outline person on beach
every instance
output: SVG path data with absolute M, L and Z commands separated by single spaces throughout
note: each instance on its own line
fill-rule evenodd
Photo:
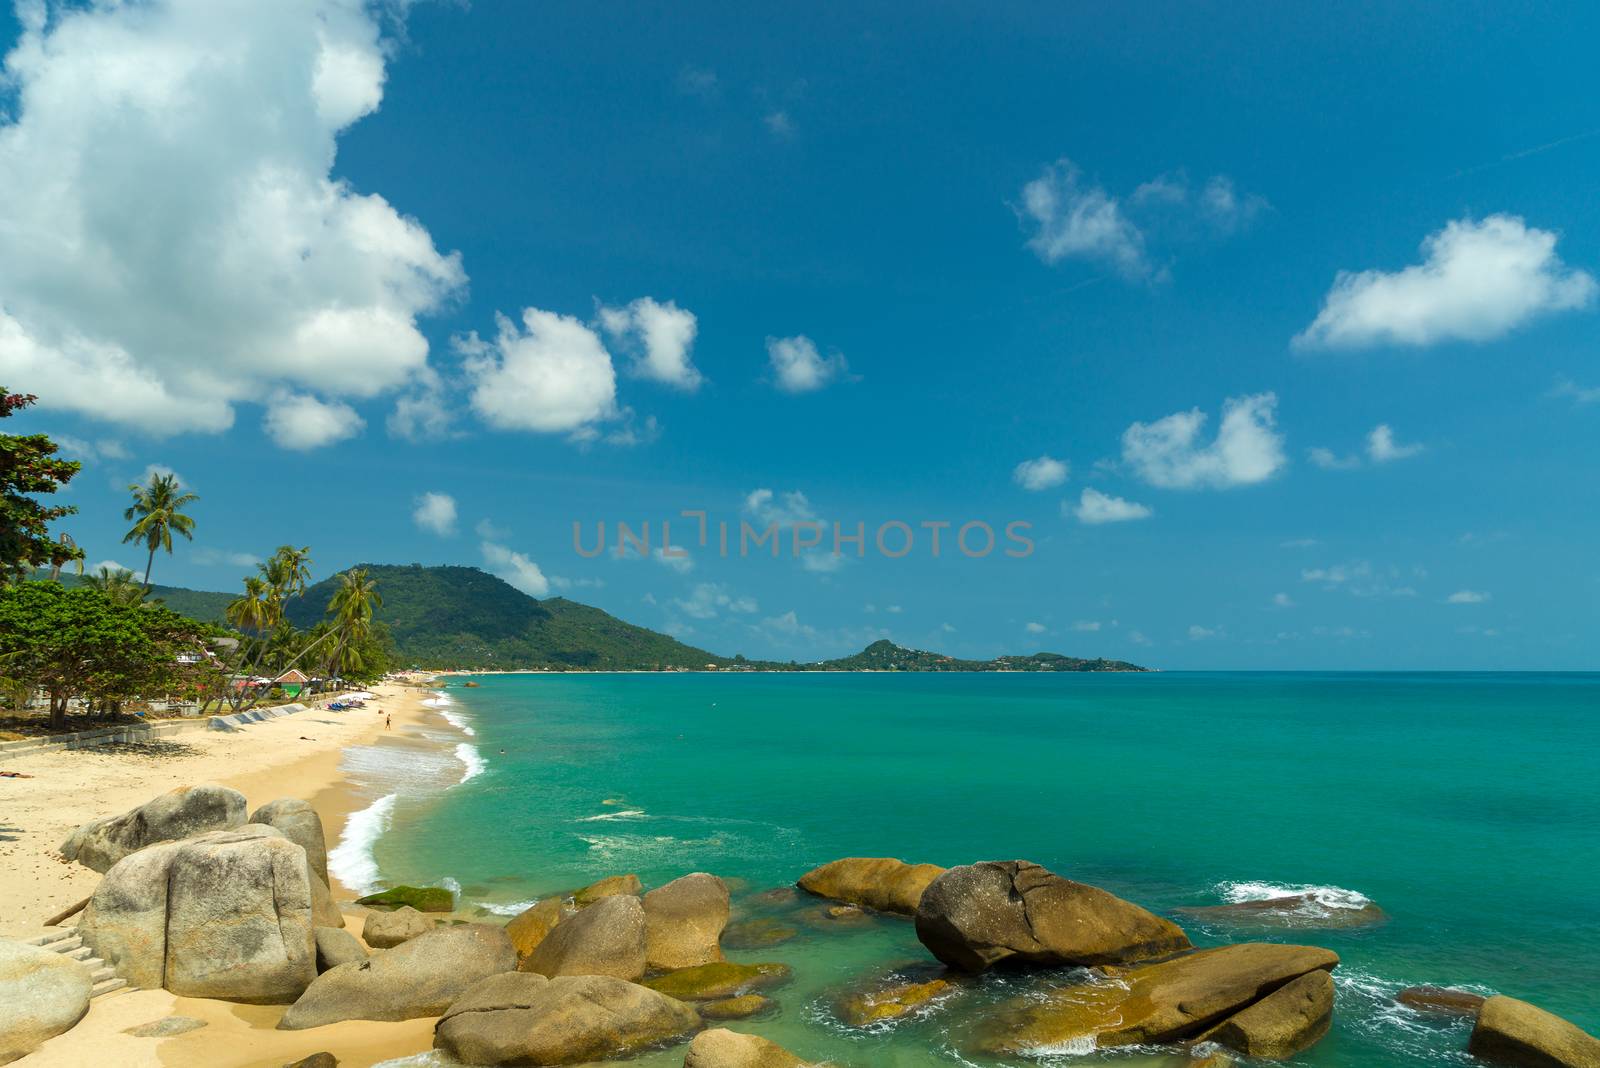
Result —
M 385 720 L 386 730 L 391 729 L 392 723 L 392 715 L 386 713 Z

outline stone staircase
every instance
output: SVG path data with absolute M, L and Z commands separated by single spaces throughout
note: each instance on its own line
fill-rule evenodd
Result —
M 20 940 L 27 944 L 53 951 L 81 962 L 90 970 L 93 985 L 91 995 L 92 999 L 136 989 L 128 984 L 127 980 L 116 976 L 112 968 L 99 958 L 92 955 L 92 951 L 75 932 L 75 928 L 48 928 L 38 935 Z

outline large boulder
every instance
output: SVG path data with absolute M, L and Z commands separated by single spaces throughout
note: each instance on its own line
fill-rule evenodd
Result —
M 519 955 L 519 961 L 525 963 L 533 952 L 564 917 L 565 909 L 561 899 L 552 897 L 540 901 L 526 909 L 507 923 L 505 929 Z
M 345 929 L 317 925 L 313 931 L 319 974 L 343 964 L 366 960 L 370 954 L 355 936 Z
M 788 966 L 780 963 L 745 964 L 723 961 L 675 971 L 648 979 L 644 985 L 675 998 L 688 1001 L 711 1001 L 728 999 L 786 983 L 793 973 Z
M 770 1012 L 777 1008 L 777 1003 L 764 995 L 754 993 L 700 1003 L 697 1007 L 703 1020 L 727 1020 L 744 1019 Z
M 806 1068 L 807 1063 L 777 1044 L 758 1036 L 721 1029 L 713 1029 L 701 1033 L 691 1042 L 684 1061 L 685 1068 Z
M 915 914 L 924 890 L 946 870 L 931 864 L 909 864 L 893 858 L 844 858 L 807 872 L 798 882 L 800 888 L 815 895 L 909 917 Z
M 438 928 L 364 960 L 339 965 L 317 977 L 278 1022 L 279 1029 L 294 1030 L 354 1019 L 393 1021 L 440 1015 L 471 987 L 487 977 L 515 970 L 516 954 L 502 928 L 478 923 Z
M 1461 989 L 1428 985 L 1404 988 L 1395 995 L 1395 1002 L 1416 1012 L 1441 1016 L 1475 1018 L 1487 998 L 1483 995 Z
M 328 869 L 326 839 L 321 818 L 309 803 L 301 799 L 285 798 L 272 801 L 260 807 L 249 816 L 248 823 L 275 827 L 289 840 L 305 849 L 311 870 L 327 885 L 330 881 Z
M 1467 1049 L 1471 1054 L 1491 1063 L 1522 1068 L 1600 1068 L 1600 1039 L 1583 1031 L 1571 1022 L 1523 1001 L 1503 996 L 1487 998 L 1480 1009 Z
M 311 877 L 303 850 L 270 826 L 252 825 L 152 846 L 127 856 L 107 871 L 85 909 L 77 930 L 88 946 L 133 985 L 150 988 L 165 987 L 178 994 L 270 1003 L 293 1001 L 315 975 Z
M 1248 943 L 1203 950 L 1168 961 L 1115 971 L 1109 980 L 1064 985 L 1042 997 L 1023 998 L 1006 1004 L 987 1018 L 978 1046 L 988 1052 L 1015 1054 L 1046 1047 L 1092 1042 L 1097 1047 L 1169 1043 L 1198 1037 L 1299 978 L 1316 971 L 1331 971 L 1338 963 L 1337 955 L 1325 949 L 1303 946 Z
M 643 887 L 637 874 L 625 874 L 607 877 L 577 891 L 573 895 L 573 901 L 578 908 L 585 908 L 606 897 L 622 895 L 637 896 Z
M 92 983 L 88 968 L 78 961 L 45 949 L 8 940 L 0 940 L 0 1003 L 5 1009 L 0 1015 L 0 1064 L 10 1063 L 32 1051 L 45 1041 L 72 1028 L 88 1012 Z
M 344 927 L 345 921 L 342 912 L 334 902 L 328 884 L 313 871 L 309 871 L 310 890 L 315 924 L 319 926 L 336 927 Z
M 721 879 L 707 873 L 693 873 L 644 894 L 642 899 L 645 921 L 647 967 L 651 970 L 669 970 L 695 966 L 723 959 L 719 939 L 730 917 L 730 897 L 728 888 Z
M 369 912 L 363 922 L 362 938 L 368 946 L 378 949 L 391 948 L 427 932 L 435 927 L 437 921 L 409 906 L 404 906 L 391 912 Z
M 929 884 L 916 911 L 916 932 L 923 945 L 944 964 L 969 972 L 980 972 L 1000 962 L 1053 966 L 1090 966 L 1131 962 L 1167 955 L 1191 948 L 1185 933 L 1174 924 L 1101 889 L 1062 878 L 1029 861 L 984 862 L 950 869 Z
M 237 828 L 245 824 L 246 800 L 242 793 L 219 785 L 204 784 L 177 788 L 121 815 L 93 821 L 78 828 L 60 847 L 62 856 L 99 872 L 105 873 L 117 862 L 132 853 L 155 843 L 180 840 L 207 832 Z
M 1230 1017 L 1203 1037 L 1252 1058 L 1279 1060 L 1286 1059 L 1313 1045 L 1327 1033 L 1331 1024 L 1334 1001 L 1334 984 L 1330 972 L 1319 970 L 1300 976 Z
M 699 1016 L 685 1004 L 627 981 L 605 976 L 563 976 L 548 980 L 539 974 L 513 972 L 479 981 L 449 1007 L 435 1027 L 434 1045 L 458 1061 L 478 1065 L 563 1065 L 615 1059 L 678 1037 L 700 1026 Z
M 566 975 L 601 975 L 632 981 L 642 978 L 646 970 L 646 930 L 644 908 L 637 896 L 615 895 L 601 899 L 582 911 L 558 924 L 540 943 L 523 963 L 520 970 L 541 974 L 549 978 Z

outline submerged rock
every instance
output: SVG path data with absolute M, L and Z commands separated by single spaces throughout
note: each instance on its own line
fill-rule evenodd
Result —
M 1519 1068 L 1600 1068 L 1600 1039 L 1583 1031 L 1571 1022 L 1523 1001 L 1503 996 L 1487 998 L 1481 1007 L 1468 1046 L 1469 1053 L 1491 1063 Z
M 1396 1002 L 1414 1011 L 1444 1016 L 1473 1017 L 1477 1015 L 1486 999 L 1485 996 L 1459 989 L 1427 985 L 1404 988 L 1395 997 Z
M 249 816 L 249 823 L 271 826 L 305 850 L 310 868 L 326 886 L 330 884 L 324 828 L 320 817 L 309 803 L 300 799 L 286 798 L 272 801 L 260 807 Z
M 702 1032 L 691 1042 L 684 1063 L 685 1068 L 807 1068 L 807 1063 L 777 1044 L 754 1035 L 738 1033 L 724 1029 L 716 1029 Z
M 1160 963 L 1118 970 L 1114 980 L 1064 985 L 1040 999 L 1020 999 L 1006 1004 L 987 1020 L 978 1045 L 987 1052 L 1016 1053 L 1091 1039 L 1099 1047 L 1164 1043 L 1196 1038 L 1297 979 L 1316 971 L 1330 971 L 1339 963 L 1336 953 L 1315 947 L 1250 943 L 1203 950 Z M 1261 1031 L 1268 1031 L 1264 1014 Z
M 646 970 L 646 923 L 643 905 L 636 896 L 617 895 L 604 898 L 570 918 L 565 919 L 550 931 L 521 965 L 521 971 L 538 973 L 550 978 L 566 975 L 602 975 L 630 981 L 642 978 Z
M 1163 956 L 1190 948 L 1189 940 L 1177 925 L 1098 888 L 1068 880 L 1028 861 L 988 862 L 950 869 L 927 886 L 916 914 L 917 938 L 943 963 L 968 972 L 980 972 L 1000 962 L 1053 966 L 1069 965 L 1086 966 L 1130 962 Z
M 821 897 L 882 911 L 908 916 L 915 914 L 924 889 L 945 870 L 932 864 L 909 864 L 893 858 L 844 858 L 819 867 L 801 877 L 797 885 L 807 892 Z
M 700 1016 L 708 1020 L 725 1020 L 744 1019 L 759 1015 L 777 1008 L 777 1003 L 771 999 L 759 994 L 748 994 L 735 997 L 701 1003 L 699 1007 Z
M 789 966 L 779 963 L 742 964 L 724 961 L 676 971 L 647 980 L 644 985 L 680 1000 L 693 1001 L 723 1000 L 779 985 L 787 981 L 793 975 Z
M 220 785 L 202 784 L 177 788 L 121 815 L 90 822 L 78 828 L 59 848 L 63 856 L 101 873 L 106 872 L 121 859 L 152 844 L 180 840 L 208 832 L 238 828 L 246 823 L 246 799 L 242 793 Z
M 453 912 L 455 906 L 454 895 L 449 889 L 440 887 L 420 887 L 401 885 L 370 895 L 358 898 L 355 903 L 367 908 L 396 908 L 407 906 L 422 912 L 445 913 Z
M 893 1021 L 926 1008 L 936 1000 L 954 992 L 956 988 L 948 979 L 937 977 L 922 981 L 904 979 L 889 982 L 868 990 L 852 992 L 839 998 L 836 1007 L 840 1019 L 851 1027 L 861 1028 Z
M 1240 926 L 1293 929 L 1343 929 L 1374 926 L 1387 922 L 1388 915 L 1372 901 L 1360 898 L 1347 904 L 1332 903 L 1314 893 L 1301 893 L 1270 898 L 1210 906 L 1178 908 L 1177 913 L 1201 922 Z
M 520 961 L 524 964 L 545 938 L 564 917 L 565 909 L 560 898 L 546 898 L 520 913 L 506 924 L 505 929 L 518 953 Z
M 642 899 L 645 922 L 647 967 L 652 970 L 669 970 L 695 966 L 724 959 L 718 942 L 729 918 L 730 896 L 726 885 L 714 875 L 694 872 L 645 894 Z
M 638 896 L 642 889 L 642 883 L 636 874 L 609 876 L 573 893 L 574 904 L 580 908 L 585 908 L 606 897 L 625 895 Z
M 1286 1059 L 1313 1045 L 1327 1033 L 1331 1024 L 1334 1001 L 1334 984 L 1330 972 L 1318 970 L 1300 976 L 1229 1018 L 1202 1037 L 1253 1058 L 1268 1059 Z
M 762 917 L 732 923 L 724 931 L 720 941 L 723 948 L 736 950 L 765 948 L 785 942 L 793 938 L 799 933 L 797 928 L 771 917 Z
M 408 905 L 388 912 L 376 911 L 368 913 L 363 923 L 362 938 L 368 946 L 377 949 L 392 948 L 433 929 L 438 922 Z
M 432 930 L 365 960 L 342 964 L 318 976 L 283 1016 L 277 1027 L 294 1031 L 352 1019 L 395 1021 L 443 1014 L 454 1001 L 480 980 L 514 970 L 517 956 L 502 928 L 475 923 Z
M 343 964 L 365 960 L 370 955 L 354 935 L 345 929 L 320 926 L 313 928 L 318 973 L 324 972 Z
M 8 1063 L 29 1053 L 47 1040 L 72 1028 L 88 1011 L 93 982 L 87 967 L 78 961 L 49 950 L 9 940 L 0 940 L 0 1003 L 5 1009 L 0 1015 L 0 1064 Z
M 467 1064 L 565 1065 L 617 1058 L 678 1037 L 701 1025 L 696 1011 L 681 1002 L 626 981 L 606 976 L 565 976 L 547 980 L 540 975 L 516 971 L 480 981 L 449 1006 L 435 1028 L 434 1047 Z

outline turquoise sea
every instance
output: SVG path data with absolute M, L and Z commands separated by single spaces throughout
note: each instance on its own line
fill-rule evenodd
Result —
M 1334 1031 L 1295 1063 L 1328 1067 L 1466 1063 L 1467 1026 L 1423 1017 L 1392 1005 L 1391 994 L 1410 983 L 1451 984 L 1521 996 L 1600 1033 L 1600 675 L 1163 673 L 1136 675 L 621 675 L 483 676 L 477 689 L 452 680 L 439 729 L 451 767 L 398 769 L 369 754 L 373 808 L 353 824 L 337 862 L 374 882 L 459 882 L 464 906 L 509 914 L 532 900 L 616 873 L 635 872 L 650 886 L 699 869 L 738 881 L 735 899 L 789 883 L 815 865 L 853 854 L 952 865 L 984 859 L 1029 859 L 1162 912 L 1314 887 L 1331 908 L 1369 898 L 1389 914 L 1385 925 L 1357 930 L 1262 931 L 1183 923 L 1198 944 L 1257 939 L 1323 944 L 1342 955 Z M 833 1017 L 832 1000 L 851 985 L 925 957 L 909 922 L 885 918 L 849 929 L 814 916 L 810 899 L 796 904 L 797 940 L 732 959 L 785 961 L 795 970 L 777 1016 L 733 1025 L 767 1035 L 807 1058 L 890 1068 L 993 1063 L 963 1051 L 963 1036 L 990 1003 L 1027 988 L 1027 979 L 999 978 L 894 1028 L 852 1032 Z M 1032 1064 L 1181 1064 L 1163 1050 L 1048 1056 Z M 682 1048 L 638 1058 L 641 1068 L 682 1064 Z

